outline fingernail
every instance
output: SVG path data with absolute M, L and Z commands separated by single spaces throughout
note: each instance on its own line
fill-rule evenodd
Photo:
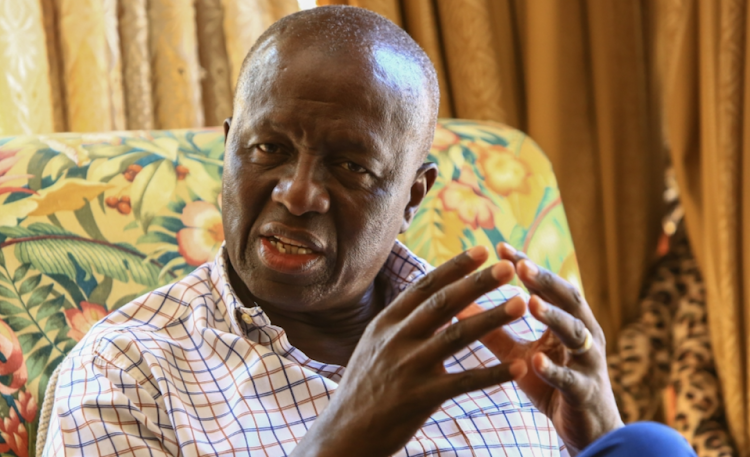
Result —
M 485 257 L 488 252 L 488 251 L 487 247 L 483 246 L 477 246 L 472 248 L 467 251 L 467 255 L 472 259 L 474 260 L 478 260 L 484 257 Z
M 543 353 L 540 353 L 540 367 L 542 370 L 546 370 L 549 364 L 549 360 L 547 356 Z
M 497 263 L 491 267 L 491 273 L 492 277 L 496 280 L 500 280 L 503 275 L 503 270 L 505 270 L 505 268 L 502 263 Z
M 527 372 L 526 364 L 523 360 L 517 359 L 510 364 L 509 371 L 513 378 L 517 379 L 523 376 Z
M 515 255 L 517 251 L 513 246 L 508 243 L 502 243 L 507 251 L 511 254 Z
M 505 305 L 505 311 L 508 315 L 513 316 L 519 316 L 523 314 L 524 310 L 523 300 L 514 299 L 517 297 L 512 297 Z
M 538 305 L 538 309 L 540 313 L 545 313 L 549 310 L 546 304 L 542 299 L 537 296 L 534 296 Z
M 523 261 L 524 267 L 526 269 L 529 276 L 534 277 L 538 274 L 539 270 L 537 266 L 533 263 L 527 260 Z

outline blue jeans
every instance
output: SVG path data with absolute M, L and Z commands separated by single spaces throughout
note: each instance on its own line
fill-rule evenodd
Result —
M 580 453 L 577 457 L 655 457 L 659 456 L 682 457 L 696 457 L 696 454 L 683 437 L 674 430 L 662 424 L 650 422 L 636 422 L 611 432 L 600 438 Z

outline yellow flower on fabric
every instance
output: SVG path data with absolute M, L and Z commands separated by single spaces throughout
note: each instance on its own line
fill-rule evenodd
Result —
M 196 201 L 186 205 L 183 211 L 181 219 L 186 228 L 180 230 L 177 234 L 178 247 L 180 253 L 189 265 L 198 266 L 208 261 L 213 257 L 224 240 L 223 224 L 221 213 L 214 205 L 204 201 Z
M 550 199 L 558 195 L 557 184 L 550 162 L 538 146 L 527 136 L 520 134 L 509 136 L 507 146 L 489 144 L 479 141 L 469 146 L 477 155 L 477 166 L 487 189 L 504 198 L 505 202 L 497 203 L 502 207 L 506 205 L 520 226 L 528 229 L 543 208 L 539 208 L 545 198 Z
M 474 174 L 466 166 L 462 171 L 461 176 L 458 181 L 451 181 L 438 193 L 438 197 L 442 202 L 446 211 L 456 211 L 462 222 L 466 224 L 474 230 L 480 227 L 486 229 L 491 229 L 495 226 L 494 221 L 494 214 L 496 209 L 493 203 L 479 192 Z
M 532 174 L 529 166 L 525 162 L 503 147 L 498 145 L 490 145 L 476 144 L 475 146 L 479 153 L 478 164 L 485 177 L 485 182 L 488 187 L 500 195 L 507 196 L 515 192 L 527 194 L 530 191 L 529 180 Z
M 445 128 L 438 124 L 435 131 L 432 147 L 432 149 L 443 150 L 454 144 L 458 143 L 460 139 L 458 135 L 451 131 Z

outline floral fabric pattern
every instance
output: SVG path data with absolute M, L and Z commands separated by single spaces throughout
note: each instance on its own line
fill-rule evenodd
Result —
M 116 132 L 108 134 L 63 134 L 0 138 L 0 397 L 0 456 L 34 456 L 38 414 L 50 376 L 58 364 L 95 322 L 129 301 L 161 285 L 175 281 L 213 257 L 224 239 L 220 198 L 224 137 L 219 129 Z M 482 244 L 491 248 L 502 240 L 528 252 L 532 259 L 576 284 L 580 284 L 574 251 L 552 167 L 537 145 L 522 133 L 502 125 L 456 120 L 440 120 L 429 159 L 439 167 L 439 176 L 407 232 L 399 238 L 416 254 L 436 266 L 470 246 Z

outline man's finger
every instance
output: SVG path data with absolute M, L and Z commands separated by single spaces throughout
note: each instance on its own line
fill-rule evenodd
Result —
M 485 246 L 476 246 L 462 253 L 428 273 L 414 283 L 403 292 L 399 296 L 394 303 L 387 307 L 383 313 L 386 316 L 401 320 L 410 314 L 414 309 L 440 289 L 464 277 L 481 266 L 487 258 L 489 253 Z
M 491 331 L 507 324 L 519 318 L 525 313 L 526 307 L 522 298 L 514 297 L 506 303 L 477 315 L 472 316 L 449 326 L 444 330 L 437 333 L 424 343 L 418 351 L 419 359 L 427 361 L 442 360 L 459 351 L 471 343 L 478 340 Z
M 520 360 L 516 360 L 510 363 L 505 363 L 488 368 L 474 369 L 458 373 L 452 373 L 443 375 L 434 383 L 429 388 L 431 394 L 443 399 L 443 401 L 460 395 L 466 393 L 482 389 L 518 379 L 524 376 L 527 371 L 527 367 L 524 361 Z
M 529 342 L 519 337 L 511 330 L 507 326 L 502 326 L 491 331 L 479 340 L 502 362 L 505 363 L 512 359 L 515 352 L 519 347 Z M 458 319 L 463 320 L 486 311 L 474 302 L 457 315 Z M 513 298 L 517 298 L 523 300 L 519 295 Z
M 557 307 L 544 301 L 538 295 L 533 295 L 529 301 L 529 308 L 532 314 L 535 318 L 549 327 L 549 328 L 567 348 L 575 349 L 583 347 L 588 336 L 587 328 L 582 320 L 577 318 Z M 586 361 L 598 361 L 599 357 L 591 357 L 598 349 L 593 347 L 582 354 L 575 356 L 578 359 Z
M 588 378 L 582 374 L 568 367 L 561 366 L 553 363 L 544 353 L 538 352 L 532 358 L 532 365 L 534 370 L 541 379 L 551 386 L 559 390 L 564 395 L 569 398 L 578 398 L 588 390 L 589 386 Z
M 503 261 L 490 267 L 448 284 L 436 291 L 404 320 L 403 327 L 409 334 L 420 335 L 430 335 L 452 319 L 456 314 L 484 294 L 493 290 L 511 279 L 514 273 L 512 265 L 508 261 Z
M 557 306 L 583 321 L 590 330 L 596 335 L 603 335 L 602 331 L 591 310 L 578 289 L 567 281 L 547 270 L 539 267 L 529 260 L 527 256 L 506 243 L 501 243 L 498 247 L 498 256 L 514 263 L 519 278 L 530 292 Z

